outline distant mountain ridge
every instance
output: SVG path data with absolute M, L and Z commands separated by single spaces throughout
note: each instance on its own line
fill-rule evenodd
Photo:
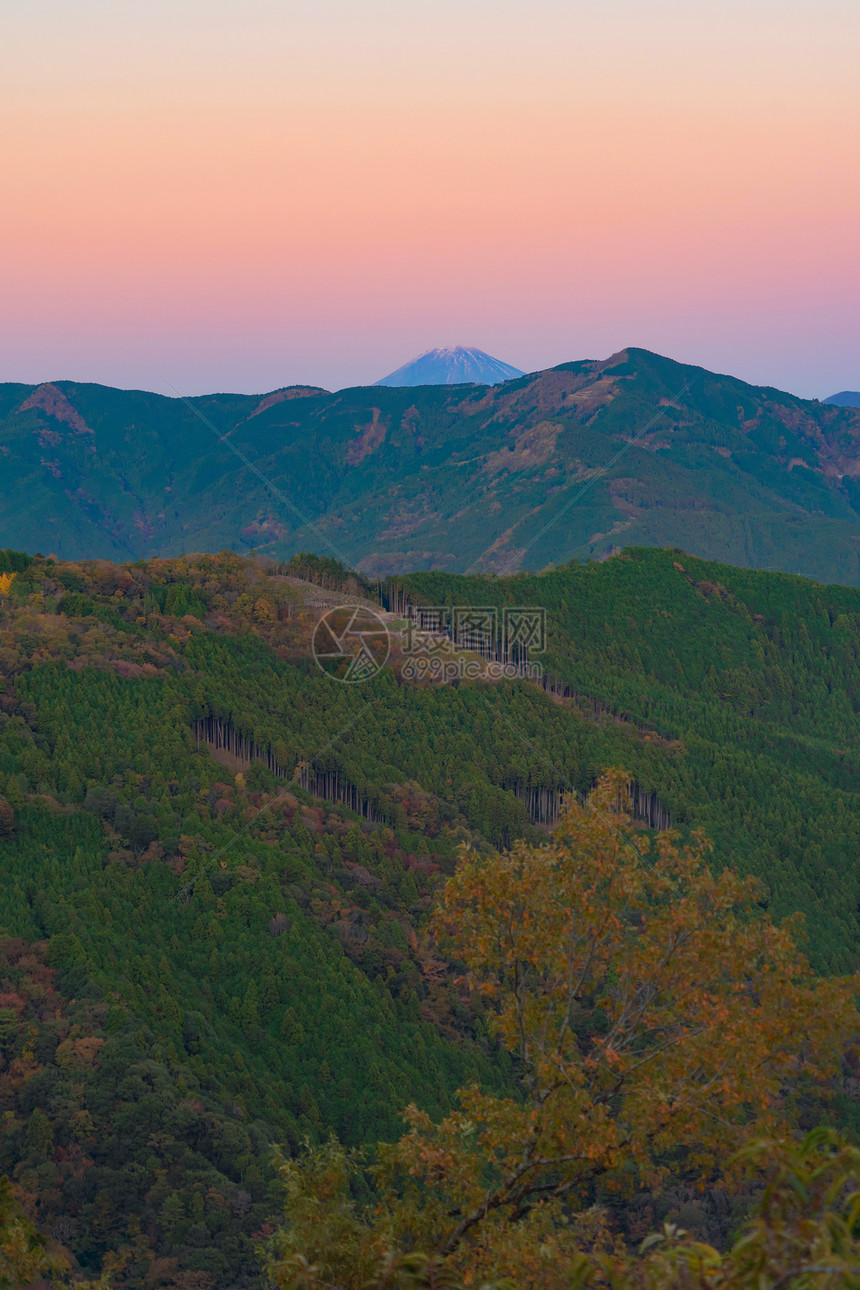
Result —
M 828 404 L 845 407 L 860 408 L 860 391 L 843 391 L 836 394 L 829 396 L 822 401 Z
M 0 545 L 69 558 L 102 557 L 119 561 L 229 548 L 283 557 L 304 549 L 337 556 L 373 576 L 413 569 L 507 573 L 580 559 L 602 559 L 625 546 L 673 547 L 733 565 L 784 569 L 824 581 L 860 585 L 860 410 L 795 397 L 630 347 L 606 359 L 572 362 L 495 386 L 357 387 L 333 393 L 301 386 L 260 395 L 216 394 L 185 399 L 64 381 L 42 386 L 0 384 Z
M 446 385 L 468 383 L 494 385 L 525 375 L 521 370 L 503 362 L 476 348 L 459 346 L 430 349 L 375 383 L 376 386 L 407 387 L 426 385 Z

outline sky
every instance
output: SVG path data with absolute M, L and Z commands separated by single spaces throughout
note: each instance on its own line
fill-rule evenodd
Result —
M 860 385 L 860 4 L 846 0 L 400 0 L 28 0 L 0 16 L 0 381 L 71 379 L 170 392 L 265 391 L 296 382 L 335 388 L 374 381 L 431 346 L 473 344 L 527 371 L 638 346 L 812 398 Z

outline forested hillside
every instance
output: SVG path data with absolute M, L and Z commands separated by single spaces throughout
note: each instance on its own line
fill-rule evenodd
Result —
M 595 699 L 606 712 L 597 718 L 602 740 L 613 740 L 612 754 L 659 794 L 675 822 L 706 829 L 725 862 L 763 878 L 773 907 L 781 913 L 805 911 L 813 956 L 822 966 L 855 966 L 860 952 L 860 823 L 858 715 L 860 708 L 860 595 L 852 589 L 818 585 L 783 574 L 746 571 L 698 560 L 681 552 L 630 550 L 604 564 L 578 565 L 541 575 L 464 579 L 422 573 L 399 581 L 417 604 L 542 605 L 547 611 L 548 641 L 543 663 L 555 690 L 581 696 L 560 700 L 574 712 L 593 711 Z M 556 782 L 563 787 L 567 767 L 556 764 Z
M 473 1082 L 501 1094 L 513 1091 L 515 1073 L 475 1000 L 424 935 L 427 913 L 464 840 L 481 856 L 517 837 L 543 838 L 539 803 L 591 787 L 605 766 L 625 766 L 645 801 L 668 813 L 683 837 L 701 827 L 714 839 L 713 863 L 757 874 L 770 913 L 805 915 L 813 964 L 824 972 L 860 967 L 860 753 L 855 726 L 860 695 L 860 591 L 706 563 L 675 551 L 630 550 L 608 561 L 507 578 L 416 574 L 386 582 L 378 605 L 393 641 L 389 664 L 362 685 L 340 685 L 316 667 L 308 643 L 323 605 L 367 587 L 314 560 L 289 568 L 228 553 L 116 565 L 0 554 L 0 1164 L 41 1227 L 88 1276 L 107 1266 L 116 1286 L 197 1289 L 261 1284 L 256 1248 L 279 1212 L 271 1143 L 291 1151 L 334 1130 L 348 1145 L 395 1137 L 400 1110 L 412 1099 L 434 1117 L 447 1113 L 455 1089 Z M 441 684 L 408 678 L 405 609 L 417 605 L 545 606 L 548 631 L 543 680 L 504 679 Z M 834 1113 L 851 1126 L 857 1086 L 849 1054 Z
M 370 387 L 331 392 L 300 386 L 260 395 L 215 394 L 188 399 L 60 381 L 40 386 L 0 385 L 0 455 L 5 483 L 0 542 L 67 558 L 100 557 L 123 560 L 216 549 L 261 550 L 280 558 L 309 549 L 348 561 L 375 577 L 410 569 L 509 572 L 605 555 L 626 545 L 674 546 L 741 566 L 783 569 L 830 582 L 860 584 L 860 411 L 794 397 L 632 348 L 600 361 L 573 362 L 496 386 Z

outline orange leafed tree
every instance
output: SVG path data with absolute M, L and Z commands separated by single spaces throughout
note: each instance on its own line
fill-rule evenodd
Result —
M 382 1200 L 353 1233 L 365 1250 L 421 1249 L 470 1277 L 513 1276 L 519 1287 L 566 1285 L 565 1259 L 600 1237 L 600 1220 L 593 1206 L 595 1183 L 622 1190 L 658 1187 L 669 1169 L 706 1184 L 726 1175 L 728 1161 L 749 1138 L 785 1132 L 782 1091 L 787 1083 L 828 1078 L 856 1024 L 857 978 L 817 980 L 796 947 L 793 924 L 776 925 L 758 909 L 756 883 L 728 871 L 712 873 L 703 837 L 683 846 L 669 833 L 652 840 L 635 830 L 624 808 L 626 775 L 606 775 L 583 806 L 569 799 L 553 838 L 540 846 L 521 842 L 490 859 L 467 851 L 445 888 L 435 919 L 435 935 L 455 961 L 463 963 L 470 988 L 486 998 L 499 1034 L 515 1058 L 522 1096 L 505 1100 L 474 1088 L 461 1091 L 459 1109 L 437 1124 L 414 1106 L 406 1111 L 408 1131 L 396 1144 L 382 1147 L 376 1177 Z M 352 1286 L 348 1265 L 329 1255 L 324 1269 L 330 1284 Z

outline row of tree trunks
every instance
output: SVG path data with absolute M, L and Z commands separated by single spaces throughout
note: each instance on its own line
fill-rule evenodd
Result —
M 519 799 L 524 803 L 533 823 L 541 825 L 551 826 L 557 821 L 560 811 L 562 792 L 555 788 L 548 788 L 517 783 L 511 789 Z
M 667 807 L 660 801 L 655 791 L 650 792 L 642 788 L 636 781 L 632 781 L 629 787 L 631 800 L 631 810 L 634 818 L 647 822 L 650 828 L 660 831 L 674 828 L 671 814 Z
M 278 778 L 293 779 L 294 775 L 276 759 L 271 750 L 238 731 L 230 722 L 216 716 L 209 715 L 195 720 L 194 730 L 198 748 L 203 742 L 216 751 L 223 749 L 247 766 L 254 760 L 260 761 Z M 311 767 L 302 767 L 298 775 L 298 781 L 311 795 L 346 805 L 356 813 L 371 821 L 379 819 L 370 801 L 351 783 L 342 777 L 338 771 L 318 771 Z
M 403 586 L 395 581 L 388 581 L 382 589 L 382 596 L 384 607 L 391 612 L 405 617 L 409 617 L 409 610 L 413 607 Z
M 327 800 L 344 804 L 357 814 L 362 816 L 369 821 L 375 822 L 381 818 L 374 810 L 370 801 L 360 793 L 356 786 L 341 777 L 338 771 L 327 771 L 317 772 L 312 768 L 302 768 L 298 779 L 302 787 L 314 796 Z
M 562 800 L 565 790 L 525 784 L 518 782 L 508 786 L 525 805 L 533 823 L 551 827 L 559 818 Z M 671 813 L 659 799 L 656 792 L 643 789 L 634 779 L 629 785 L 629 801 L 625 803 L 619 800 L 619 809 L 623 807 L 630 811 L 634 819 L 647 823 L 648 827 L 658 831 L 671 829 L 673 825 Z
M 204 742 L 215 750 L 223 749 L 246 765 L 259 759 L 276 777 L 292 780 L 293 776 L 277 761 L 271 750 L 236 730 L 232 723 L 216 716 L 210 715 L 196 720 L 194 729 L 198 747 Z M 299 769 L 298 781 L 305 790 L 317 797 L 342 804 L 369 821 L 376 822 L 381 818 L 368 798 L 353 784 L 342 776 L 339 770 L 320 770 L 305 765 Z M 559 818 L 563 789 L 517 782 L 506 786 L 525 804 L 532 823 L 551 827 Z M 634 779 L 629 786 L 629 808 L 634 818 L 646 822 L 650 828 L 661 830 L 673 828 L 671 813 L 654 791 L 645 790 Z
M 198 747 L 204 742 L 216 749 L 224 749 L 247 765 L 253 760 L 261 760 L 272 773 L 282 778 L 288 778 L 287 769 L 280 765 L 269 748 L 258 744 L 251 738 L 237 730 L 232 723 L 217 716 L 211 715 L 196 719 L 194 729 Z

